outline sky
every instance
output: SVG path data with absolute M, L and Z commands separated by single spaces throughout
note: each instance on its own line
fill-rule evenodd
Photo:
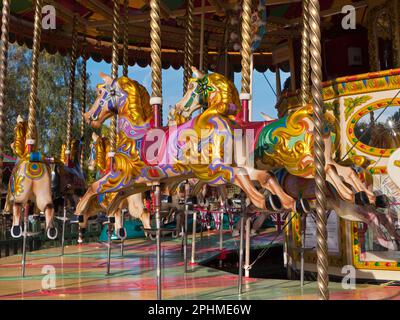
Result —
M 277 117 L 277 112 L 275 108 L 276 96 L 265 79 L 262 73 L 255 71 L 253 75 L 253 121 L 258 121 L 263 120 L 260 113 L 263 112 L 273 118 Z M 182 98 L 183 90 L 183 69 L 176 70 L 172 68 L 165 70 L 163 69 L 162 79 L 163 83 L 163 121 L 165 125 L 169 106 L 174 104 Z M 87 65 L 87 69 L 90 76 L 91 86 L 93 87 L 102 82 L 99 76 L 100 71 L 107 74 L 111 74 L 111 65 L 103 61 L 99 63 L 90 59 Z M 142 68 L 137 65 L 129 67 L 129 72 L 128 76 L 145 86 L 151 95 L 151 72 L 150 67 Z M 267 70 L 265 74 L 275 91 L 275 74 Z M 240 86 L 241 77 L 240 73 L 235 73 L 235 84 L 240 93 L 241 84 Z M 289 74 L 281 73 L 282 86 Z M 122 72 L 122 68 L 120 68 L 120 75 Z

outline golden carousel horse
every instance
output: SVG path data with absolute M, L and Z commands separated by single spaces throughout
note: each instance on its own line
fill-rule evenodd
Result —
M 115 222 L 116 234 L 118 238 L 122 239 L 126 238 L 126 232 L 122 224 L 122 213 L 125 208 L 127 208 L 129 213 L 133 218 L 140 219 L 145 229 L 150 229 L 150 214 L 144 206 L 144 203 L 142 193 L 139 193 L 128 196 L 125 200 L 121 202 L 117 210 L 113 211 L 110 215 L 115 217 Z M 90 156 L 88 166 L 89 171 L 97 171 L 100 176 L 101 176 L 107 173 L 108 163 L 109 159 L 107 155 L 110 149 L 109 139 L 93 133 L 92 136 L 92 141 L 90 147 Z M 81 244 L 83 233 L 87 226 L 89 217 L 96 215 L 99 212 L 106 211 L 108 198 L 100 195 L 97 202 L 94 198 L 89 209 L 83 216 L 83 221 L 79 223 L 80 231 L 78 242 Z M 112 198 L 112 194 L 109 196 Z
M 51 179 L 49 166 L 39 152 L 28 152 L 26 143 L 27 123 L 19 116 L 17 120 L 17 124 L 14 130 L 14 140 L 12 147 L 14 153 L 18 159 L 12 172 L 8 188 L 9 196 L 9 200 L 12 204 L 13 218 L 11 233 L 14 238 L 22 237 L 21 218 L 22 208 L 28 206 L 28 201 L 33 201 L 39 210 L 45 214 L 46 228 L 46 234 L 49 239 L 56 239 L 58 232 L 54 225 L 54 210 L 51 193 Z M 36 150 L 36 144 L 33 150 Z
M 152 109 L 148 93 L 144 87 L 135 81 L 125 77 L 113 80 L 108 75 L 100 74 L 105 84 L 97 86 L 97 98 L 91 109 L 84 116 L 86 121 L 93 127 L 98 128 L 111 116 L 118 113 L 118 142 L 112 168 L 108 174 L 92 184 L 77 206 L 76 214 L 82 214 L 86 211 L 91 199 L 100 194 L 118 192 L 124 194 L 141 192 L 149 183 L 183 179 L 195 177 L 211 185 L 235 184 L 245 192 L 251 203 L 261 211 L 275 211 L 283 208 L 300 212 L 308 210 L 302 199 L 295 200 L 284 191 L 275 178 L 268 170 L 278 167 L 284 167 L 292 174 L 308 178 L 314 178 L 313 133 L 312 106 L 299 109 L 287 117 L 274 121 L 251 123 L 241 123 L 234 120 L 241 110 L 238 92 L 231 81 L 216 72 L 206 76 L 193 67 L 195 78 L 191 79 L 186 94 L 176 105 L 174 115 L 187 120 L 193 112 L 204 106 L 207 108 L 203 113 L 175 127 L 161 128 L 152 128 Z M 327 180 L 334 185 L 341 198 L 349 202 L 381 204 L 382 200 L 366 188 L 352 168 L 339 165 L 332 158 L 332 138 L 328 135 L 325 139 L 326 151 L 326 166 Z M 255 160 L 255 168 L 249 161 L 249 157 L 241 153 L 247 131 L 255 133 L 255 138 L 250 148 Z M 252 181 L 256 181 L 271 193 L 266 197 L 255 188 Z M 241 139 L 234 141 L 234 134 L 238 129 Z

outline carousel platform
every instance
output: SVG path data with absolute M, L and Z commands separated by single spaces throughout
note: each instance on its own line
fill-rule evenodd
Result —
M 106 276 L 106 244 L 94 243 L 66 247 L 65 256 L 60 256 L 60 248 L 55 248 L 36 251 L 28 253 L 26 278 L 21 278 L 21 254 L 0 259 L 0 300 L 19 299 L 44 299 L 79 300 L 94 299 L 98 300 L 125 299 L 156 299 L 156 244 L 150 240 L 134 239 L 125 241 L 124 257 L 120 256 L 120 247 L 118 243 L 113 243 L 111 274 Z M 189 266 L 189 271 L 185 275 L 182 256 L 180 239 L 165 238 L 162 243 L 163 283 L 163 299 L 317 299 L 317 283 L 313 281 L 306 281 L 303 289 L 300 288 L 300 282 L 291 280 L 244 278 L 244 292 L 240 297 L 237 292 L 237 276 L 231 273 L 203 266 L 198 264 Z M 331 299 L 400 299 L 400 287 L 391 284 L 377 285 L 358 285 L 356 290 L 344 290 L 340 283 L 330 282 Z M 218 232 L 212 231 L 197 237 L 197 261 L 208 260 L 220 254 L 218 241 L 219 237 Z M 259 248 L 268 244 L 275 236 L 275 232 L 265 232 L 252 239 L 252 248 Z M 50 267 L 55 269 L 55 288 L 44 290 L 42 284 L 46 276 L 45 269 Z M 238 249 L 238 239 L 233 239 L 227 231 L 224 235 L 224 253 Z M 188 251 L 190 255 L 190 245 Z

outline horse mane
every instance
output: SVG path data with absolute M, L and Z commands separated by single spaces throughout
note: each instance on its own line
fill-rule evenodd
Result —
M 126 92 L 128 96 L 127 101 L 120 112 L 120 114 L 129 114 L 131 118 L 133 124 L 140 126 L 146 123 L 150 122 L 153 116 L 152 108 L 150 104 L 150 97 L 145 87 L 134 80 L 130 79 L 126 77 L 122 77 L 118 79 L 118 83 L 122 89 Z
M 21 158 L 25 157 L 27 154 L 26 137 L 28 128 L 28 124 L 27 121 L 18 121 L 14 129 L 14 139 L 12 147 L 14 153 L 16 157 Z M 36 150 L 37 146 L 37 134 L 35 130 L 34 134 L 35 144 L 33 147 L 33 150 Z
M 108 138 L 106 137 L 98 137 L 98 138 L 94 146 L 96 150 L 96 160 L 95 158 L 97 168 L 102 171 L 106 170 L 107 166 L 107 155 L 110 150 L 110 142 Z
M 70 161 L 75 164 L 78 160 L 79 161 L 79 151 L 80 140 L 76 139 L 73 139 L 71 143 L 70 157 Z M 66 158 L 67 160 L 66 152 L 67 148 L 66 144 L 62 144 L 61 149 L 60 157 L 60 161 L 66 164 Z
M 216 112 L 221 115 L 231 117 L 229 118 L 234 119 L 241 110 L 241 105 L 238 92 L 233 82 L 224 76 L 218 73 L 213 73 L 208 76 L 209 85 L 217 89 L 214 93 L 210 93 L 210 97 L 208 101 L 208 109 L 204 112 L 210 112 L 214 113 Z

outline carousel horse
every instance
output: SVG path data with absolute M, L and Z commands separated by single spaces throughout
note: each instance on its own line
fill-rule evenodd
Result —
M 287 194 L 268 171 L 273 168 L 272 164 L 285 167 L 289 172 L 309 178 L 314 178 L 313 137 L 313 126 L 311 106 L 303 108 L 280 120 L 245 124 L 234 120 L 241 110 L 238 92 L 231 81 L 216 72 L 206 76 L 193 67 L 195 78 L 191 79 L 183 99 L 176 104 L 174 114 L 178 118 L 188 119 L 193 112 L 203 107 L 207 108 L 204 112 L 180 125 L 166 128 L 152 128 L 153 116 L 149 95 L 145 88 L 135 81 L 125 77 L 113 80 L 108 75 L 100 74 L 105 83 L 97 87 L 97 98 L 90 110 L 83 117 L 92 127 L 97 128 L 113 115 L 118 114 L 118 142 L 111 170 L 103 177 L 92 184 L 77 206 L 76 214 L 82 214 L 86 210 L 90 200 L 100 194 L 127 191 L 136 193 L 149 183 L 179 179 L 197 178 L 211 185 L 234 184 L 242 189 L 255 207 L 262 211 L 278 211 L 283 206 L 288 209 L 299 211 L 308 210 L 303 199 L 295 200 Z M 365 188 L 352 169 L 341 166 L 334 162 L 331 155 L 332 143 L 331 137 L 325 137 L 328 180 L 332 182 L 345 200 L 353 202 L 375 202 L 376 198 L 374 194 Z M 256 133 L 253 149 L 257 169 L 248 163 L 248 157 L 242 154 L 244 139 L 233 142 L 233 132 L 242 129 L 253 129 Z M 252 180 L 258 181 L 262 187 L 271 192 L 267 198 L 254 187 Z M 228 153 L 223 146 L 233 145 L 234 155 Z M 342 180 L 342 176 L 356 190 L 355 194 Z M 228 161 L 224 161 L 226 152 Z
M 86 190 L 86 181 L 81 167 L 80 166 L 80 158 L 83 151 L 83 144 L 81 140 L 73 139 L 71 145 L 70 156 L 67 158 L 66 145 L 62 144 L 60 159 L 51 164 L 52 190 L 53 197 L 56 209 L 62 206 L 64 201 L 66 201 L 66 208 L 75 208 L 77 200 L 83 195 Z
M 11 234 L 14 238 L 22 237 L 21 219 L 21 215 L 23 207 L 27 207 L 29 201 L 33 201 L 38 209 L 45 214 L 46 228 L 46 234 L 49 239 L 56 239 L 58 232 L 54 225 L 54 210 L 51 193 L 51 183 L 50 168 L 46 161 L 39 152 L 28 152 L 26 145 L 27 123 L 19 116 L 17 120 L 17 124 L 14 130 L 14 141 L 11 147 L 14 153 L 18 159 L 13 170 L 9 183 L 10 203 L 12 203 L 13 219 Z M 35 145 L 33 150 L 37 150 Z
M 121 202 L 118 208 L 113 212 L 110 215 L 115 217 L 115 225 L 117 237 L 121 239 L 126 238 L 126 230 L 123 228 L 121 216 L 125 208 L 127 208 L 129 213 L 133 218 L 140 219 L 145 229 L 150 229 L 150 215 L 144 204 L 142 193 L 139 193 L 128 196 L 125 200 Z M 92 137 L 92 141 L 90 147 L 90 156 L 88 166 L 89 171 L 96 171 L 100 176 L 106 174 L 107 170 L 108 157 L 107 155 L 110 148 L 110 144 L 108 138 L 100 136 L 93 132 Z M 83 222 L 79 223 L 80 230 L 78 242 L 82 242 L 83 231 L 86 229 L 89 217 L 96 215 L 98 212 L 105 211 L 106 205 L 108 199 L 103 197 L 99 197 L 98 201 L 92 201 L 90 209 L 83 216 Z

